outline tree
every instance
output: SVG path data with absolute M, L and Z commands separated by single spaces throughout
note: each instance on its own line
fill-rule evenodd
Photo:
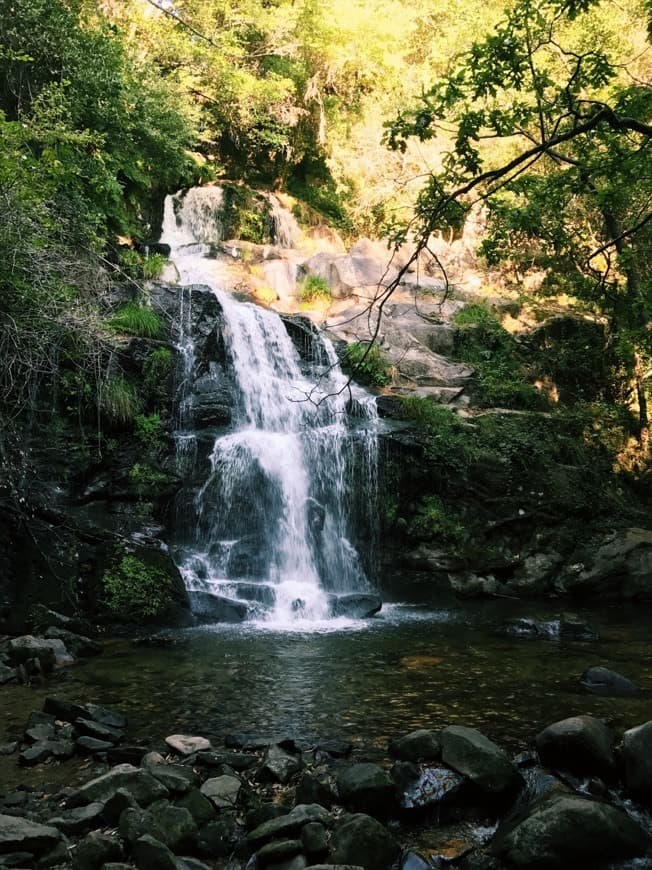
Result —
M 649 53 L 640 5 L 621 7 L 585 0 L 519 0 L 492 34 L 479 41 L 454 61 L 446 75 L 423 95 L 417 107 L 402 112 L 387 130 L 387 144 L 400 152 L 412 136 L 424 141 L 443 135 L 452 145 L 443 158 L 441 171 L 433 174 L 420 194 L 413 219 L 395 232 L 394 241 L 399 243 L 411 233 L 416 240 L 415 258 L 426 248 L 432 232 L 460 226 L 473 203 L 486 206 L 489 233 L 482 250 L 491 262 L 510 262 L 522 271 L 536 269 L 544 274 L 543 290 L 569 293 L 583 309 L 604 317 L 609 327 L 608 345 L 617 350 L 636 385 L 642 442 L 648 438 L 647 395 L 652 355 L 650 264 L 652 260 L 652 163 L 650 152 L 652 105 Z

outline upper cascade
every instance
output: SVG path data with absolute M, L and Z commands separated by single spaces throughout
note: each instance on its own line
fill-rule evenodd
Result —
M 207 188 L 212 194 L 167 197 L 163 241 L 168 243 L 183 284 L 205 284 L 212 290 L 211 317 L 206 316 L 206 290 L 195 286 L 182 288 L 177 340 L 181 362 L 177 442 L 179 457 L 187 483 L 179 498 L 177 514 L 178 561 L 197 615 L 210 621 L 258 618 L 276 626 L 315 623 L 345 612 L 342 602 L 347 593 L 369 593 L 371 588 L 366 572 L 372 561 L 376 500 L 377 434 L 375 400 L 362 389 L 348 384 L 331 343 L 305 318 L 286 319 L 255 304 L 238 302 L 225 289 L 225 268 L 201 248 L 219 235 L 219 188 Z M 229 408 L 207 431 L 205 410 L 212 394 Z M 355 543 L 364 540 L 367 552 L 362 560 Z M 213 230 L 209 224 L 210 212 L 217 215 Z

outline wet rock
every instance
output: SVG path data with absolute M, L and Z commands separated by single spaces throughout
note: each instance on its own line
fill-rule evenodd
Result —
M 523 786 L 523 781 L 519 773 L 503 750 L 475 729 L 458 726 L 450 726 L 441 731 L 442 759 L 444 763 L 471 781 L 483 795 L 497 801 L 509 800 Z
M 649 803 L 652 799 L 652 720 L 639 726 L 626 731 L 623 737 L 620 754 L 624 775 L 625 786 L 636 797 Z
M 39 824 L 24 818 L 0 814 L 0 853 L 21 852 L 26 852 L 41 856 L 55 847 L 61 839 L 61 833 L 56 827 Z
M 120 788 L 104 803 L 103 816 L 106 822 L 113 827 L 117 825 L 122 814 L 126 809 L 135 808 L 141 809 L 131 794 L 123 788 Z
M 249 606 L 243 601 L 237 601 L 225 597 L 205 592 L 191 592 L 189 595 L 191 603 L 192 612 L 199 621 L 206 622 L 222 622 L 235 623 L 243 621 L 249 615 Z
M 219 818 L 209 822 L 201 828 L 197 842 L 199 852 L 207 857 L 216 858 L 226 857 L 232 855 L 238 845 L 240 838 L 239 830 L 233 820 L 228 818 Z
M 291 858 L 268 865 L 268 870 L 305 870 L 307 863 L 303 855 L 297 855 Z
M 52 740 L 55 736 L 55 731 L 54 720 L 52 723 L 42 722 L 31 726 L 26 729 L 23 735 L 26 742 L 31 743 L 37 743 Z
M 588 668 L 583 674 L 580 679 L 580 684 L 586 689 L 594 694 L 610 696 L 627 695 L 638 691 L 638 686 L 627 678 L 616 672 L 600 666 Z
M 375 764 L 369 763 L 360 763 L 340 768 L 337 775 L 337 788 L 342 803 L 355 810 L 364 810 L 373 815 L 385 816 L 396 804 L 396 788 L 391 778 L 384 769 Z
M 92 625 L 85 618 L 65 615 L 52 610 L 41 604 L 37 604 L 32 607 L 31 614 L 31 623 L 33 628 L 41 631 L 51 627 L 63 629 L 76 634 L 85 635 L 89 635 L 93 633 Z
M 186 756 L 192 755 L 193 753 L 210 749 L 211 747 L 210 741 L 203 737 L 177 734 L 165 737 L 165 743 L 180 754 Z
M 292 837 L 300 832 L 303 826 L 311 822 L 319 822 L 329 827 L 332 823 L 332 817 L 324 808 L 318 805 L 300 805 L 296 806 L 290 813 L 262 823 L 247 835 L 247 841 L 256 850 L 272 839 L 284 837 Z
M 72 853 L 72 861 L 74 870 L 98 870 L 108 863 L 118 861 L 123 857 L 123 848 L 120 839 L 116 836 L 94 831 L 89 834 L 77 845 Z
M 165 801 L 159 801 L 152 805 L 148 812 L 154 823 L 163 833 L 161 840 L 174 851 L 178 851 L 195 840 L 198 832 L 198 827 L 190 812 L 185 808 L 172 805 Z
M 361 619 L 371 617 L 380 611 L 382 607 L 382 602 L 379 596 L 371 594 L 354 593 L 339 595 L 329 595 L 329 607 L 331 616 L 336 617 L 342 616 L 354 619 Z
M 192 768 L 181 765 L 164 763 L 162 764 L 150 764 L 146 766 L 146 769 L 173 794 L 182 794 L 188 791 L 198 783 L 198 777 L 195 773 Z
M 123 764 L 115 767 L 106 773 L 87 783 L 67 798 L 68 805 L 73 807 L 96 801 L 105 803 L 120 789 L 127 791 L 140 805 L 145 806 L 160 798 L 168 797 L 168 790 L 156 779 L 146 771 L 127 764 Z
M 301 770 L 302 766 L 301 758 L 287 751 L 278 745 L 273 745 L 268 748 L 261 767 L 257 774 L 257 780 L 262 783 L 271 782 L 277 782 L 283 784 L 287 784 L 292 777 Z
M 599 640 L 599 635 L 591 627 L 591 626 L 575 614 L 565 613 L 561 615 L 559 630 L 561 639 L 570 641 L 593 642 Z
M 4 664 L 0 663 L 0 685 L 4 685 L 17 679 L 16 670 Z
M 306 824 L 301 832 L 301 842 L 305 853 L 311 861 L 324 859 L 327 855 L 329 850 L 329 846 L 326 828 L 321 824 L 316 822 Z
M 290 806 L 267 802 L 253 808 L 246 813 L 245 824 L 247 830 L 251 831 L 271 820 L 286 816 L 291 810 Z
M 19 764 L 23 766 L 32 766 L 42 763 L 51 757 L 62 759 L 72 758 L 75 750 L 74 745 L 71 741 L 63 740 L 49 740 L 36 743 L 32 746 L 22 751 L 19 755 Z
M 44 637 L 48 639 L 58 639 L 62 641 L 73 656 L 78 657 L 91 657 L 102 653 L 103 649 L 102 645 L 96 641 L 82 635 L 76 634 L 63 628 L 51 627 L 45 631 Z
M 416 780 L 403 789 L 400 801 L 401 808 L 409 810 L 419 810 L 438 805 L 451 800 L 462 791 L 464 783 L 463 777 L 447 768 L 438 767 L 436 768 L 426 768 L 420 772 Z
M 573 795 L 560 795 L 539 804 L 531 814 L 506 835 L 499 837 L 492 847 L 492 852 L 508 862 L 510 866 L 541 870 L 565 867 L 596 867 L 644 854 L 650 845 L 650 838 L 628 815 L 612 806 Z
M 353 747 L 352 743 L 343 740 L 333 739 L 319 739 L 315 748 L 320 751 L 328 754 L 335 758 L 344 758 L 349 756 Z
M 229 775 L 225 775 L 209 779 L 201 786 L 200 791 L 203 795 L 210 799 L 218 809 L 227 809 L 235 807 L 242 784 L 239 778 Z
M 400 870 L 429 870 L 433 866 L 428 863 L 420 856 L 413 852 L 408 852 L 401 857 Z
M 350 864 L 362 867 L 366 870 L 389 870 L 398 856 L 399 850 L 398 844 L 388 830 L 375 819 L 367 815 L 359 814 L 348 817 L 334 832 L 332 842 L 333 853 L 332 860 L 334 864 Z
M 326 776 L 318 777 L 311 773 L 306 772 L 302 776 L 297 785 L 295 793 L 295 798 L 298 804 L 318 804 L 329 809 L 335 800 L 335 795 L 332 787 Z
M 62 815 L 49 819 L 49 823 L 60 830 L 64 834 L 68 836 L 81 834 L 95 827 L 99 827 L 103 818 L 104 805 L 98 802 L 94 802 L 85 806 L 66 811 Z
M 569 718 L 552 724 L 539 733 L 535 738 L 535 745 L 541 760 L 545 765 L 580 775 L 598 775 L 608 781 L 613 779 L 615 772 L 614 737 L 610 730 L 603 722 L 590 716 L 583 715 Z
M 196 824 L 200 827 L 212 820 L 215 816 L 216 809 L 212 801 L 200 792 L 198 788 L 193 788 L 175 802 L 176 806 L 184 808 L 190 813 Z
M 161 841 L 150 835 L 147 834 L 137 839 L 133 846 L 132 859 L 138 870 L 179 870 L 180 865 L 172 852 Z
M 210 767 L 219 767 L 223 765 L 227 765 L 235 771 L 245 771 L 250 769 L 258 763 L 259 759 L 255 756 L 244 753 L 228 752 L 207 751 L 205 752 L 199 752 L 196 759 L 197 763 Z
M 390 741 L 389 746 L 389 754 L 398 759 L 413 762 L 438 760 L 441 755 L 441 745 L 438 735 L 434 732 L 424 729 L 420 729 L 404 736 Z
M 649 579 L 652 572 L 652 531 L 648 529 L 630 528 L 611 533 L 576 553 L 555 581 L 555 590 L 563 594 L 584 595 L 590 594 L 613 598 L 650 600 L 651 594 Z
M 77 718 L 74 723 L 76 731 L 83 735 L 114 744 L 122 740 L 124 736 L 124 732 L 122 730 L 101 724 L 92 720 L 81 718 Z
M 71 702 L 49 697 L 45 700 L 43 708 L 45 712 L 54 716 L 58 719 L 73 723 L 78 719 L 89 720 L 119 730 L 124 730 L 127 726 L 127 720 L 125 716 L 118 712 L 93 703 Z
M 113 744 L 109 742 L 86 736 L 82 736 L 75 741 L 75 744 L 78 750 L 81 754 L 94 755 L 105 752 L 113 746 Z
M 50 670 L 55 667 L 62 667 L 73 663 L 74 659 L 61 640 L 37 638 L 31 635 L 11 639 L 8 648 L 11 661 L 15 664 L 25 663 L 30 659 L 37 659 L 45 671 Z
M 263 867 L 284 861 L 302 852 L 302 841 L 294 839 L 272 841 L 263 846 L 258 852 L 256 856 L 258 863 Z
M 225 744 L 227 748 L 232 748 L 250 750 L 256 750 L 265 749 L 273 743 L 279 743 L 284 742 L 273 736 L 255 733 L 234 733 L 225 735 Z

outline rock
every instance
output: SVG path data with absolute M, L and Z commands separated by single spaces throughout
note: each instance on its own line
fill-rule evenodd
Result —
M 340 798 L 343 804 L 356 810 L 365 810 L 373 815 L 385 816 L 394 806 L 396 802 L 396 788 L 391 778 L 384 769 L 375 764 L 369 763 L 360 763 L 340 768 L 337 775 L 337 787 Z
M 0 854 L 15 852 L 28 852 L 37 855 L 41 855 L 53 849 L 61 839 L 61 833 L 56 827 L 39 824 L 24 818 L 0 814 Z
M 441 732 L 442 759 L 444 763 L 471 781 L 484 796 L 498 802 L 509 800 L 523 786 L 523 781 L 517 770 L 503 750 L 475 729 L 458 726 L 449 726 Z
M 233 808 L 235 807 L 241 787 L 241 781 L 237 777 L 229 775 L 224 775 L 218 777 L 209 779 L 201 786 L 200 791 L 203 795 L 209 798 L 218 809 Z
M 297 784 L 295 794 L 295 798 L 298 804 L 318 804 L 329 809 L 335 800 L 335 795 L 331 785 L 326 777 L 318 777 L 311 773 L 305 772 Z
M 42 763 L 51 757 L 62 759 L 72 758 L 75 750 L 74 745 L 71 741 L 63 740 L 49 740 L 36 743 L 27 749 L 22 751 L 19 755 L 19 764 L 23 766 L 31 766 Z
M 580 684 L 589 691 L 594 694 L 610 696 L 627 695 L 638 691 L 638 686 L 627 678 L 620 674 L 603 667 L 598 666 L 587 669 L 582 675 L 580 679 Z
M 45 631 L 44 637 L 50 639 L 58 639 L 62 641 L 67 649 L 76 657 L 88 657 L 100 654 L 104 651 L 100 643 L 84 636 L 76 634 L 63 628 L 51 627 Z
M 459 794 L 464 784 L 464 779 L 458 774 L 446 768 L 438 767 L 436 768 L 426 768 L 419 772 L 417 779 L 402 790 L 400 804 L 403 809 L 414 810 L 422 810 L 449 801 Z
M 141 809 L 131 794 L 123 788 L 119 788 L 104 804 L 103 815 L 106 822 L 112 826 L 117 826 L 122 813 L 127 809 L 136 808 Z
M 652 574 L 652 530 L 629 528 L 614 532 L 578 551 L 558 577 L 555 584 L 556 591 L 562 594 L 581 595 L 598 595 L 609 598 L 651 600 L 652 590 L 649 579 Z
M 193 753 L 210 749 L 211 747 L 210 741 L 203 737 L 175 734 L 165 738 L 165 743 L 180 754 L 186 756 L 192 755 Z
M 362 867 L 366 870 L 389 870 L 398 856 L 399 848 L 394 838 L 385 827 L 372 817 L 362 814 L 358 814 L 349 817 L 335 830 L 332 841 L 333 853 L 331 859 L 334 864 L 351 864 Z
M 644 854 L 650 845 L 650 838 L 628 815 L 612 806 L 574 795 L 558 795 L 538 805 L 528 817 L 507 834 L 498 838 L 491 851 L 508 862 L 510 866 L 526 868 L 530 870 L 555 870 L 562 867 L 601 867 L 613 861 L 621 861 Z
M 28 659 L 35 658 L 40 662 L 44 670 L 50 670 L 55 667 L 62 667 L 74 663 L 74 658 L 69 652 L 62 641 L 57 639 L 43 639 L 28 635 L 11 639 L 8 648 L 11 661 L 17 664 L 25 663 Z
M 198 777 L 195 773 L 192 768 L 176 764 L 151 764 L 146 766 L 147 770 L 172 793 L 177 794 L 182 794 L 188 791 L 198 783 Z
M 36 630 L 41 631 L 50 627 L 60 628 L 76 634 L 85 635 L 93 634 L 92 625 L 83 617 L 73 617 L 62 614 L 52 610 L 41 604 L 37 604 L 32 607 L 31 614 L 31 621 L 32 627 Z
M 196 759 L 197 763 L 212 767 L 218 767 L 223 765 L 227 765 L 235 771 L 244 771 L 248 770 L 257 764 L 259 760 L 256 756 L 243 753 L 207 751 L 198 753 Z
M 382 607 L 382 602 L 379 596 L 373 594 L 359 593 L 352 593 L 340 595 L 329 595 L 329 606 L 330 612 L 333 617 L 343 616 L 354 619 L 361 619 L 371 617 L 380 611 Z
M 438 735 L 434 732 L 424 729 L 419 729 L 399 738 L 389 741 L 389 754 L 398 759 L 413 762 L 438 760 L 441 755 L 441 745 Z
M 154 820 L 149 812 L 139 807 L 129 807 L 122 812 L 119 819 L 118 830 L 121 838 L 131 845 L 144 834 L 149 833 L 159 839 L 163 840 L 163 834 L 162 830 Z
M 5 743 L 0 743 L 0 756 L 5 756 L 10 755 L 14 753 L 18 747 L 18 742 L 16 741 Z
M 23 736 L 26 742 L 31 743 L 37 743 L 52 740 L 55 736 L 55 730 L 54 721 L 51 723 L 42 722 L 27 728 L 24 733 Z
M 176 806 L 186 809 L 191 815 L 199 827 L 204 825 L 215 817 L 215 807 L 212 801 L 200 792 L 198 788 L 192 788 L 185 794 L 175 802 Z
M 145 806 L 160 798 L 168 797 L 168 790 L 156 779 L 146 771 L 127 764 L 123 764 L 115 767 L 106 773 L 87 783 L 67 798 L 68 805 L 73 807 L 96 801 L 105 803 L 120 789 L 126 790 L 140 805 Z
M 539 733 L 535 738 L 535 745 L 542 763 L 548 766 L 580 775 L 597 775 L 608 781 L 613 780 L 615 773 L 614 738 L 612 732 L 603 722 L 590 716 L 584 715 L 566 719 L 552 724 Z
M 107 751 L 107 760 L 111 765 L 126 764 L 136 766 L 140 765 L 143 758 L 148 752 L 147 747 L 130 745 L 125 745 L 121 746 L 115 746 Z
M 246 813 L 245 822 L 246 829 L 250 831 L 271 820 L 287 815 L 290 811 L 290 807 L 286 805 L 281 805 L 276 803 L 266 802 L 254 807 Z
M 306 824 L 301 832 L 301 841 L 304 851 L 312 863 L 314 860 L 325 858 L 329 850 L 329 846 L 327 832 L 324 826 L 317 822 Z
M 258 772 L 256 777 L 258 781 L 263 783 L 270 782 L 278 782 L 282 784 L 287 784 L 294 774 L 301 770 L 302 764 L 300 756 L 296 756 L 288 752 L 278 745 L 273 745 L 268 748 L 264 758 L 263 764 Z
M 105 806 L 101 803 L 95 802 L 85 806 L 73 809 L 65 812 L 60 816 L 49 819 L 49 823 L 59 829 L 63 834 L 70 835 L 76 835 L 100 826 Z
M 268 865 L 268 870 L 305 870 L 307 863 L 303 855 L 297 855 L 291 858 Z
M 180 850 L 187 844 L 191 844 L 197 836 L 198 828 L 196 823 L 188 809 L 172 805 L 165 801 L 158 801 L 150 807 L 148 812 L 155 826 L 163 832 L 162 841 L 175 852 Z
M 98 870 L 108 863 L 120 860 L 123 856 L 123 850 L 121 842 L 118 837 L 94 831 L 89 834 L 77 845 L 72 854 L 72 861 L 74 870 Z
M 322 807 L 316 804 L 310 805 L 299 804 L 290 813 L 262 823 L 247 835 L 247 841 L 256 850 L 270 840 L 283 837 L 292 837 L 296 834 L 307 824 L 311 822 L 319 822 L 327 826 L 332 825 L 332 819 L 329 813 Z
M 401 857 L 400 870 L 429 870 L 432 866 L 414 852 L 408 852 Z
M 83 736 L 74 741 L 79 751 L 83 754 L 94 755 L 100 753 L 105 752 L 113 746 L 113 744 L 109 742 L 86 736 Z
M 7 665 L 0 663 L 0 685 L 4 685 L 17 679 L 17 675 L 15 669 L 7 666 Z
M 206 592 L 189 592 L 192 611 L 197 619 L 204 622 L 222 622 L 235 623 L 243 621 L 249 615 L 249 607 L 246 602 L 232 599 Z
M 138 870 L 180 870 L 180 865 L 172 852 L 159 840 L 147 834 L 137 839 L 133 846 L 132 858 Z
M 626 788 L 636 797 L 647 802 L 652 801 L 652 720 L 626 731 L 623 737 L 620 754 L 624 773 L 624 780 Z
M 283 861 L 301 852 L 303 847 L 302 840 L 290 839 L 284 840 L 276 840 L 268 843 L 259 850 L 256 856 L 258 863 L 263 867 Z
M 124 733 L 119 729 L 110 727 L 88 719 L 79 718 L 74 721 L 75 728 L 80 734 L 113 744 L 118 742 L 123 739 Z
M 93 703 L 75 702 L 70 702 L 48 697 L 44 703 L 43 710 L 59 719 L 73 723 L 78 719 L 89 720 L 119 730 L 124 730 L 127 726 L 127 719 L 120 713 Z
M 575 614 L 563 613 L 560 619 L 559 630 L 561 639 L 571 641 L 593 642 L 599 640 L 599 635 L 583 620 Z
M 198 837 L 197 845 L 200 852 L 206 856 L 212 858 L 226 857 L 232 855 L 238 845 L 240 836 L 238 828 L 231 819 L 222 817 L 209 822 L 203 826 Z
M 349 756 L 354 745 L 348 741 L 336 739 L 318 739 L 315 749 L 327 753 L 335 758 L 344 758 Z

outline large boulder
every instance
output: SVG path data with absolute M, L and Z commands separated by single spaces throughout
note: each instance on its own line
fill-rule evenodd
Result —
M 633 819 L 615 807 L 574 795 L 557 795 L 539 804 L 532 814 L 505 835 L 498 838 L 491 850 L 513 867 L 531 870 L 556 870 L 563 867 L 579 867 L 594 868 L 603 867 L 616 860 L 620 861 L 645 854 L 650 846 L 650 838 Z
M 615 532 L 575 554 L 559 577 L 555 585 L 557 591 L 564 594 L 583 595 L 599 595 L 610 598 L 652 600 L 652 530 L 637 528 L 629 528 Z
M 67 798 L 67 805 L 73 807 L 97 801 L 105 804 L 120 789 L 126 790 L 140 805 L 145 806 L 160 798 L 168 797 L 169 792 L 161 783 L 144 769 L 137 768 L 129 764 L 122 764 L 113 768 L 106 773 L 87 783 Z
M 611 781 L 616 771 L 613 734 L 605 724 L 596 718 L 586 715 L 568 718 L 552 724 L 540 732 L 535 739 L 535 745 L 541 760 L 547 766 L 569 771 L 579 775 L 598 776 Z
M 484 797 L 498 803 L 511 799 L 523 787 L 523 780 L 516 768 L 502 749 L 475 729 L 459 726 L 449 726 L 440 733 L 442 752 L 441 757 L 443 762 L 469 780 Z
M 331 859 L 334 865 L 352 865 L 361 867 L 365 870 L 389 870 L 398 856 L 399 846 L 389 831 L 374 818 L 363 814 L 349 816 L 335 831 L 332 840 L 333 853 Z
M 404 736 L 391 740 L 389 744 L 389 754 L 400 760 L 416 762 L 438 760 L 441 755 L 441 744 L 438 734 L 432 731 L 424 729 L 419 729 Z
M 281 838 L 292 838 L 300 832 L 305 825 L 314 822 L 318 822 L 328 827 L 332 826 L 332 817 L 323 807 L 316 804 L 298 804 L 290 813 L 272 818 L 261 823 L 247 835 L 247 841 L 254 849 L 258 849 L 263 845 L 271 840 Z
M 288 783 L 291 778 L 302 769 L 302 763 L 300 755 L 289 752 L 279 745 L 274 744 L 269 747 L 264 757 L 263 764 L 257 774 L 257 778 L 259 782 L 277 782 L 283 784 Z
M 378 765 L 371 763 L 359 763 L 340 768 L 337 777 L 337 787 L 340 798 L 343 804 L 354 810 L 367 812 L 373 815 L 385 816 L 394 808 L 396 801 L 396 786 L 386 771 Z
M 199 621 L 206 622 L 221 622 L 236 623 L 245 620 L 249 612 L 249 605 L 243 601 L 230 599 L 223 596 L 198 591 L 189 593 L 192 612 Z
M 623 771 L 623 776 L 626 788 L 636 797 L 649 803 L 652 799 L 652 720 L 626 731 L 623 737 L 620 753 Z
M 593 694 L 612 696 L 627 695 L 638 691 L 638 686 L 626 677 L 612 670 L 599 666 L 595 666 L 586 670 L 582 675 L 580 679 L 580 683 L 585 689 Z
M 12 663 L 21 664 L 30 659 L 37 659 L 44 670 L 50 670 L 55 667 L 61 667 L 74 663 L 74 658 L 66 647 L 63 641 L 57 638 L 38 638 L 31 635 L 26 635 L 21 637 L 13 638 L 9 641 L 8 652 Z
M 350 594 L 332 595 L 329 596 L 329 608 L 331 615 L 335 617 L 342 616 L 354 619 L 361 619 L 373 616 L 381 610 L 382 606 L 382 602 L 379 596 L 371 593 L 348 593 Z

